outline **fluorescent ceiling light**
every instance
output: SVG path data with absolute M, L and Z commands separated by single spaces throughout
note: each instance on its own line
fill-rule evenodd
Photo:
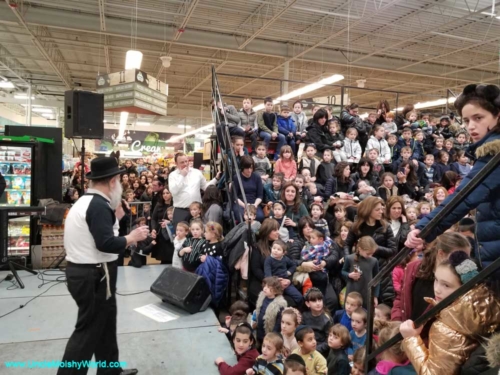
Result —
M 148 122 L 143 122 L 139 121 L 135 123 L 137 124 L 135 125 L 142 126 L 149 126 L 152 124 Z
M 54 115 L 52 114 L 47 113 L 43 113 L 42 116 L 48 119 L 53 119 Z
M 321 80 L 315 83 L 310 84 L 303 87 L 295 90 L 278 98 L 273 101 L 273 104 L 276 104 L 282 101 L 285 101 L 295 97 L 304 95 L 305 94 L 319 89 L 327 85 L 335 83 L 344 79 L 344 75 L 336 74 Z M 265 106 L 264 104 L 260 104 L 252 109 L 256 112 L 263 109 Z
M 445 105 L 448 100 L 448 104 L 452 104 L 455 102 L 456 98 L 455 97 L 451 97 L 447 100 L 446 98 L 438 99 L 433 101 L 423 102 L 419 102 L 414 105 L 415 109 L 419 109 L 433 107 Z M 399 107 L 392 110 L 395 111 L 400 112 L 405 108 L 403 107 Z
M 121 139 L 123 138 L 125 130 L 127 123 L 129 113 L 127 112 L 121 112 L 120 115 L 120 122 L 119 133 L 118 138 Z
M 455 35 L 448 34 L 444 33 L 436 32 L 430 32 L 430 34 L 446 37 L 454 39 L 472 42 L 481 42 L 480 40 L 476 39 L 468 38 Z
M 130 50 L 126 52 L 126 58 L 125 69 L 140 69 L 142 61 L 143 55 L 140 51 Z
M 0 88 L 15 88 L 14 84 L 12 82 L 8 81 L 0 81 Z
M 48 113 L 52 114 L 53 112 L 54 111 L 50 108 L 33 108 L 32 110 L 33 112 L 42 113 Z
M 327 15 L 329 15 L 341 17 L 353 19 L 360 19 L 360 17 L 342 13 L 331 12 L 313 8 L 297 6 L 293 6 L 292 8 L 294 9 L 301 10 L 309 12 L 317 13 Z
M 173 143 L 178 141 L 188 136 L 205 131 L 206 130 L 212 129 L 215 125 L 213 122 L 212 124 L 210 124 L 200 128 L 194 130 L 183 134 L 178 136 L 171 137 L 170 139 L 165 142 L 167 143 Z
M 183 130 L 184 128 L 187 129 L 193 128 L 191 126 L 187 125 L 178 125 L 178 128 L 182 128 Z
M 18 99 L 28 99 L 28 95 L 24 94 L 18 94 L 13 96 L 15 97 L 13 98 Z M 35 96 L 32 96 L 31 99 L 34 100 L 35 98 Z

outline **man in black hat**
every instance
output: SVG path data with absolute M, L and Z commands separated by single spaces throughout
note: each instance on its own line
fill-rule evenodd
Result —
M 116 322 L 117 310 L 115 297 L 117 274 L 117 260 L 119 255 L 128 246 L 147 238 L 149 231 L 147 226 L 139 227 L 126 236 L 118 237 L 119 220 L 124 216 L 122 201 L 122 188 L 119 175 L 126 171 L 119 168 L 116 158 L 112 157 L 93 159 L 90 172 L 86 176 L 90 181 L 90 188 L 72 207 L 65 221 L 64 245 L 66 250 L 67 267 L 66 272 L 68 288 L 78 307 L 78 316 L 74 331 L 67 344 L 62 363 L 57 375 L 78 374 L 87 374 L 88 367 L 82 365 L 83 361 L 91 361 L 94 354 L 96 361 L 107 364 L 106 368 L 100 365 L 97 374 L 101 375 L 136 374 L 136 369 L 124 370 L 119 367 L 111 368 L 110 363 L 119 361 L 116 331 Z M 77 362 L 81 367 L 67 366 Z

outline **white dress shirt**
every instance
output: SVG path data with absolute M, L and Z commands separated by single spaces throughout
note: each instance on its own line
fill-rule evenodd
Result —
M 168 186 L 173 198 L 173 206 L 177 208 L 188 208 L 192 202 L 202 202 L 200 190 L 204 190 L 210 185 L 215 184 L 216 180 L 215 178 L 208 183 L 200 170 L 196 169 L 190 168 L 186 176 L 181 175 L 178 169 L 169 174 L 169 182 Z

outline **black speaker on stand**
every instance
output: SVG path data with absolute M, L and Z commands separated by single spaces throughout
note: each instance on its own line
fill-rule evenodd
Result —
M 81 154 L 81 191 L 84 192 L 85 164 L 85 139 L 102 139 L 104 136 L 104 95 L 92 92 L 71 90 L 65 92 L 65 118 L 64 129 L 66 138 L 77 138 L 82 139 Z

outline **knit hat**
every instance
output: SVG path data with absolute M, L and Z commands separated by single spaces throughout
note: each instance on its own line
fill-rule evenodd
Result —
M 443 120 L 448 120 L 446 121 L 451 122 L 450 117 L 448 115 L 445 115 L 441 116 L 439 121 L 441 122 Z
M 459 226 L 465 226 L 474 225 L 475 223 L 474 219 L 470 218 L 464 218 L 459 221 Z
M 311 328 L 310 326 L 306 325 L 300 325 L 296 328 L 295 332 L 295 336 L 302 330 L 307 328 Z
M 462 283 L 464 284 L 473 278 L 479 273 L 476 263 L 463 251 L 456 251 L 451 253 L 449 257 L 449 262 L 455 269 L 460 278 Z
M 290 354 L 285 360 L 285 364 L 289 363 L 290 362 L 294 362 L 298 363 L 303 366 L 306 367 L 306 364 L 304 360 L 300 355 L 296 354 Z

